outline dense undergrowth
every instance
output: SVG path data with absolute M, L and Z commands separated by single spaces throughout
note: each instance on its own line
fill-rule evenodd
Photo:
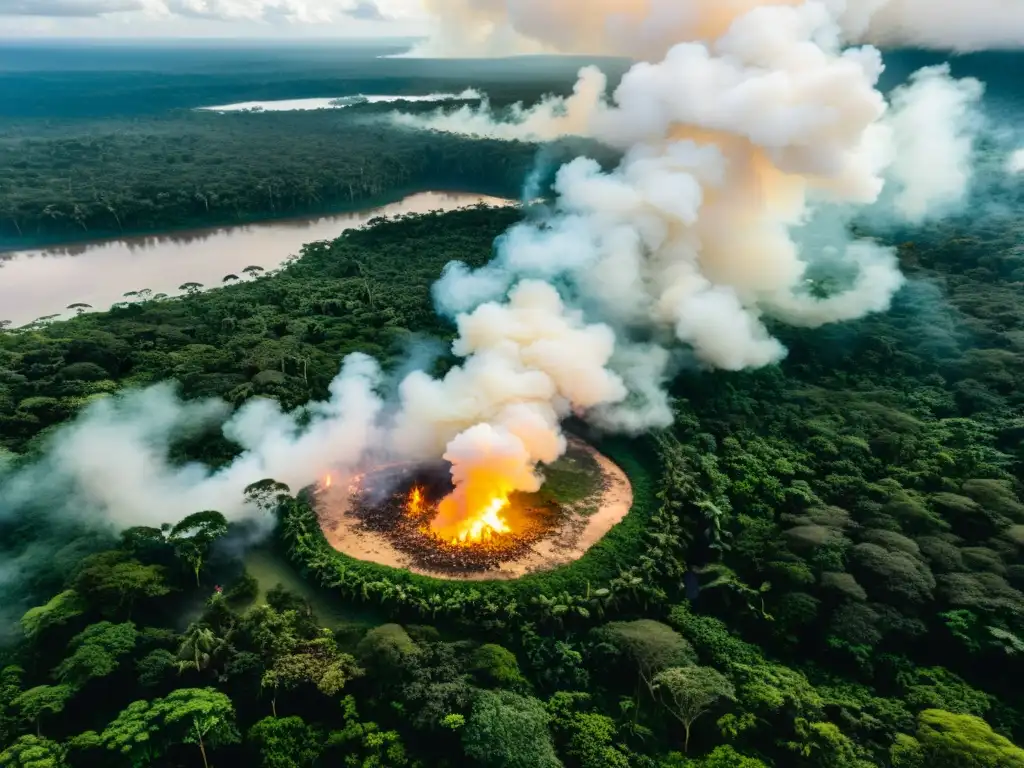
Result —
M 941 227 L 899 249 L 910 282 L 888 313 L 817 332 L 779 329 L 791 353 L 781 366 L 746 373 L 685 372 L 674 385 L 676 425 L 663 433 L 607 447 L 634 480 L 637 507 L 604 541 L 573 566 L 510 584 L 450 585 L 354 562 L 328 549 L 302 496 L 286 501 L 280 535 L 313 577 L 347 600 L 379 602 L 405 624 L 324 633 L 302 601 L 279 591 L 254 607 L 252 581 L 242 577 L 216 591 L 231 569 L 215 519 L 190 522 L 212 541 L 195 574 L 196 550 L 175 530 L 131 529 L 115 540 L 39 509 L 0 523 L 0 544 L 9 563 L 33 563 L 28 581 L 6 582 L 9 594 L 30 594 L 38 606 L 25 614 L 0 680 L 0 764 L 74 766 L 217 764 L 621 768 L 819 768 L 1024 767 L 1024 703 L 1014 682 L 1024 670 L 1024 505 L 1020 500 L 1024 310 L 1020 224 L 1010 218 Z M 293 406 L 323 395 L 342 355 L 361 349 L 395 366 L 428 335 L 445 339 L 451 330 L 432 311 L 428 287 L 450 258 L 483 264 L 494 240 L 521 211 L 479 209 L 393 220 L 305 248 L 304 257 L 277 274 L 182 299 L 144 300 L 112 311 L 0 334 L 0 434 L 15 463 L 31 460 L 59 427 L 97 397 L 173 376 L 187 398 L 221 396 L 235 405 L 260 394 Z M 234 453 L 225 440 L 202 434 L 175 447 L 175 456 L 220 464 Z

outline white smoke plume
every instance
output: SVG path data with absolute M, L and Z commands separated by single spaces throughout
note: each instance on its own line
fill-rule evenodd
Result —
M 1020 174 L 1024 173 L 1024 147 L 1011 154 L 1007 161 L 1006 167 L 1008 172 L 1012 174 Z
M 805 0 L 557 0 L 424 0 L 424 6 L 436 19 L 435 35 L 414 54 L 430 56 L 497 56 L 539 53 L 607 54 L 643 59 L 658 59 L 681 41 L 712 40 L 720 37 L 734 20 L 758 6 L 801 5 Z M 884 47 L 922 47 L 962 52 L 987 49 L 1014 48 L 1024 45 L 1024 4 L 1016 0 L 978 0 L 969 4 L 958 0 L 826 0 L 831 14 L 837 21 L 837 31 L 846 42 L 871 44 Z
M 607 86 L 606 76 L 595 67 L 587 67 L 581 71 L 572 96 L 565 99 L 547 98 L 529 109 L 517 104 L 511 108 L 507 121 L 496 121 L 486 97 L 476 106 L 467 105 L 449 112 L 439 110 L 426 121 L 420 116 L 395 113 L 394 121 L 400 125 L 502 140 L 544 141 L 562 136 L 585 135 L 595 112 L 601 107 Z
M 363 354 L 349 355 L 331 387 L 331 398 L 292 414 L 283 413 L 276 401 L 257 399 L 247 404 L 224 422 L 223 433 L 244 449 L 237 459 L 216 472 L 201 464 L 173 465 L 167 456 L 172 442 L 224 421 L 231 409 L 219 400 L 181 402 L 170 384 L 161 384 L 120 397 L 100 399 L 88 408 L 75 422 L 55 433 L 45 460 L 3 479 L 0 485 L 0 514 L 16 514 L 20 510 L 44 501 L 62 513 L 119 529 L 134 525 L 156 526 L 176 522 L 190 512 L 212 509 L 235 521 L 252 517 L 256 511 L 246 506 L 242 493 L 247 485 L 269 477 L 301 489 L 334 465 L 355 466 L 368 450 L 382 441 L 376 433 L 382 403 L 374 391 L 381 381 L 378 363 Z
M 893 109 L 888 122 L 893 131 L 893 160 L 889 173 L 897 189 L 894 205 L 898 214 L 907 222 L 920 223 L 930 216 L 943 213 L 964 200 L 971 181 L 975 138 L 979 129 L 980 113 L 976 107 L 983 94 L 983 85 L 974 78 L 951 79 L 949 65 L 923 68 L 912 75 L 910 84 L 896 89 L 892 96 Z
M 767 332 L 766 316 L 808 326 L 848 320 L 885 308 L 902 283 L 892 252 L 868 242 L 849 243 L 840 227 L 832 244 L 858 272 L 846 290 L 822 299 L 808 293 L 807 269 L 816 254 L 803 252 L 792 231 L 806 224 L 816 203 L 867 205 L 876 201 L 884 188 L 883 172 L 897 161 L 899 129 L 915 120 L 887 121 L 887 103 L 875 87 L 882 68 L 880 53 L 871 48 L 840 49 L 835 43 L 834 20 L 821 2 L 800 6 L 760 7 L 741 17 L 713 44 L 685 43 L 673 47 L 661 63 L 639 63 L 625 75 L 609 101 L 598 88 L 577 89 L 596 96 L 589 104 L 575 103 L 586 115 L 580 120 L 566 114 L 569 105 L 550 102 L 530 115 L 529 134 L 553 138 L 568 125 L 585 125 L 586 134 L 626 153 L 619 167 L 607 174 L 593 161 L 579 158 L 559 170 L 554 186 L 556 201 L 549 219 L 518 225 L 502 238 L 495 262 L 473 273 L 458 265 L 449 268 L 434 291 L 440 309 L 454 316 L 483 300 L 497 298 L 520 277 L 567 281 L 583 306 L 620 328 L 640 326 L 673 335 L 707 365 L 732 370 L 766 365 L 782 358 L 786 349 Z M 901 161 L 904 198 L 926 208 L 933 197 L 946 204 L 955 194 L 930 182 L 921 188 L 920 170 L 934 171 L 914 159 Z M 931 115 L 934 92 L 921 97 L 922 84 L 947 97 L 937 73 L 907 87 L 904 102 Z M 598 83 L 600 74 L 588 68 L 580 81 Z M 958 124 L 937 129 L 960 140 Z M 472 131 L 477 133 L 484 125 L 476 111 Z

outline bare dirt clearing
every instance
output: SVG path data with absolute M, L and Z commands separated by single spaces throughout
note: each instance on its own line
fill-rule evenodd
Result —
M 386 533 L 368 530 L 353 508 L 344 487 L 323 494 L 317 506 L 321 525 L 327 539 L 334 548 L 351 557 L 432 577 L 454 580 L 511 580 L 533 573 L 561 567 L 578 559 L 629 513 L 633 500 L 632 485 L 621 468 L 584 441 L 571 437 L 569 454 L 561 461 L 563 470 L 571 472 L 573 463 L 594 462 L 600 474 L 592 492 L 561 507 L 562 513 L 557 524 L 530 545 L 525 554 L 498 563 L 492 568 L 458 572 L 428 568 L 416 562 L 417 558 L 399 549 Z

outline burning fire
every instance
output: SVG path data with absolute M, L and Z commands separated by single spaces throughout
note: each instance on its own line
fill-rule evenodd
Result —
M 467 544 L 491 541 L 493 536 L 512 532 L 511 528 L 501 514 L 501 510 L 508 505 L 508 499 L 503 497 L 496 497 L 485 507 L 472 515 L 461 524 L 457 533 L 451 540 L 451 544 Z
M 324 489 L 329 489 L 332 485 L 332 477 L 329 473 L 324 478 L 322 485 Z
M 494 537 L 513 532 L 511 527 L 501 512 L 509 503 L 507 495 L 498 493 L 482 504 L 470 505 L 465 498 L 457 494 L 452 494 L 441 501 L 437 516 L 430 522 L 429 529 L 435 536 L 454 545 L 468 546 L 492 541 Z M 423 490 L 415 486 L 409 493 L 406 503 L 406 511 L 413 516 L 418 516 L 422 513 L 424 502 Z
M 408 513 L 415 515 L 419 515 L 422 510 L 423 496 L 421 489 L 416 487 L 411 490 L 407 505 Z

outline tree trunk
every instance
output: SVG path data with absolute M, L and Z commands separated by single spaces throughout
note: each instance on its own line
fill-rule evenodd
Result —
M 271 700 L 272 708 L 272 713 L 275 718 L 277 717 L 276 704 L 276 693 L 275 696 L 273 696 Z
M 688 746 L 690 738 L 691 723 L 684 723 L 685 730 L 684 753 L 688 753 Z
M 209 768 L 209 764 L 207 758 L 203 741 L 201 736 L 199 736 L 198 741 L 198 745 L 200 749 L 204 765 L 204 768 Z
M 194 571 L 196 579 L 197 588 L 201 586 L 200 581 L 200 574 L 201 564 L 194 567 Z
M 640 698 L 640 679 L 638 679 L 636 686 L 634 700 L 634 725 L 638 722 L 638 718 Z

